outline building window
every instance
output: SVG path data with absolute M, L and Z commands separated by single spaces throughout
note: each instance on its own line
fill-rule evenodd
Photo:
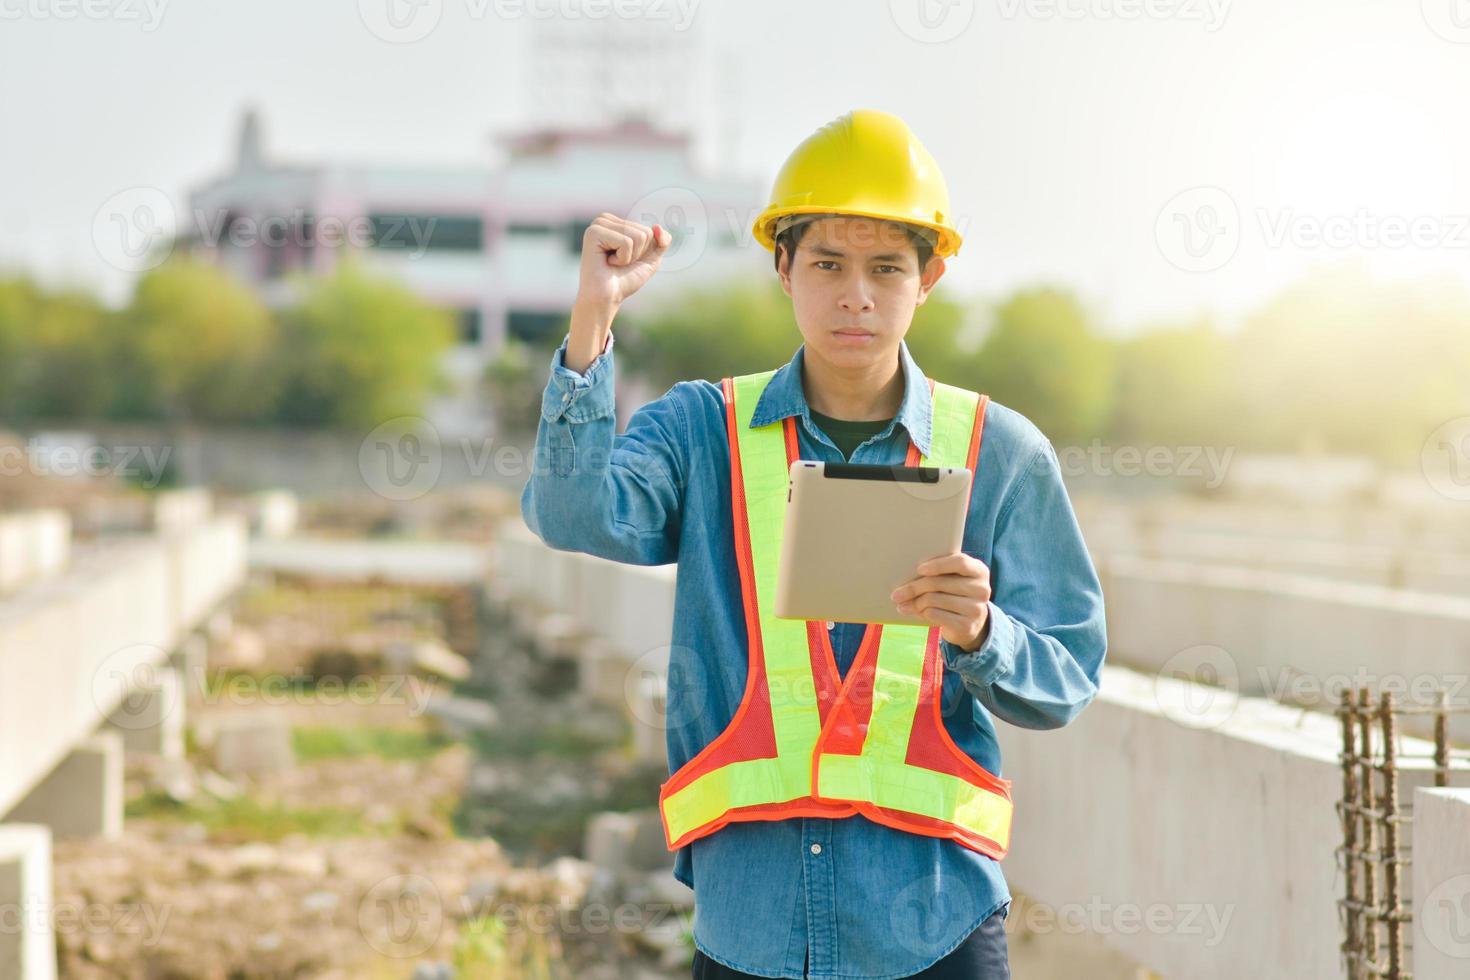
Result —
M 511 310 L 508 315 L 506 327 L 508 336 L 535 346 L 546 346 L 556 339 L 566 330 L 568 313 L 562 312 L 552 312 Z
M 482 334 L 482 314 L 478 308 L 457 310 L 459 341 L 464 344 L 479 344 Z
M 414 252 L 440 251 L 471 252 L 483 250 L 484 220 L 478 216 L 394 213 L 371 213 L 369 219 L 373 246 L 379 249 Z

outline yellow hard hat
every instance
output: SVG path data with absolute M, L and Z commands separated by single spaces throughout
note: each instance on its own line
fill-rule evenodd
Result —
M 897 221 L 928 229 L 934 242 L 934 254 L 943 258 L 957 253 L 963 239 L 954 226 L 946 182 L 936 162 L 903 121 L 892 113 L 860 108 L 835 119 L 804 140 L 785 161 L 774 182 L 770 202 L 754 223 L 753 235 L 766 249 L 774 251 L 776 234 L 801 215 L 842 214 Z

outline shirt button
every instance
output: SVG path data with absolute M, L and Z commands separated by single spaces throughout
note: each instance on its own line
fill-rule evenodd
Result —
M 830 630 L 834 629 L 836 625 L 834 621 L 825 621 L 826 628 Z
M 570 393 L 565 393 L 562 400 L 565 403 L 570 401 L 571 397 Z
M 818 855 L 821 853 L 822 849 L 821 845 L 818 843 L 814 843 L 810 846 L 810 850 L 813 855 Z

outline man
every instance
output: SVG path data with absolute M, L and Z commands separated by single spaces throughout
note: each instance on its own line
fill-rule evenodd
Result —
M 533 474 L 520 501 L 528 525 L 550 546 L 637 564 L 679 563 L 665 735 L 672 774 L 659 799 L 678 879 L 695 890 L 695 978 L 1008 978 L 1004 923 L 1011 899 L 999 865 L 1010 836 L 1009 782 L 1002 779 L 993 717 L 1030 729 L 1061 728 L 1093 699 L 1106 648 L 1102 597 L 1049 441 L 1024 416 L 963 389 L 929 384 L 904 343 L 904 334 L 960 244 L 940 170 L 900 119 L 861 109 L 824 126 L 792 153 L 755 228 L 756 238 L 771 250 L 803 340 L 789 363 L 772 372 L 713 383 L 686 380 L 634 413 L 624 434 L 615 434 L 612 322 L 621 305 L 653 276 L 672 239 L 667 230 L 601 214 L 585 232 L 578 298 L 544 393 Z M 891 597 L 898 608 L 919 613 L 930 628 L 838 623 L 796 624 L 797 640 L 753 598 L 770 590 L 752 554 L 768 554 L 777 528 L 762 527 L 744 481 L 755 465 L 780 475 L 782 442 L 802 459 L 911 465 L 944 444 L 971 447 L 974 475 L 961 552 L 927 561 Z M 903 789 L 828 780 L 826 763 L 862 761 L 880 736 L 894 744 Z M 801 662 L 810 649 L 806 699 L 778 695 L 767 672 Z M 857 689 L 874 684 L 874 660 L 893 655 L 882 677 L 898 685 L 866 700 Z M 911 725 L 880 731 L 879 714 L 906 699 Z

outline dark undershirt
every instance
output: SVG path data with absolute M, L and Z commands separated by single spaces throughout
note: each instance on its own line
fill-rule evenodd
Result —
M 882 420 L 860 421 L 837 419 L 809 409 L 811 419 L 834 443 L 842 454 L 844 459 L 850 461 L 851 454 L 860 444 L 880 432 L 890 424 L 892 418 Z

